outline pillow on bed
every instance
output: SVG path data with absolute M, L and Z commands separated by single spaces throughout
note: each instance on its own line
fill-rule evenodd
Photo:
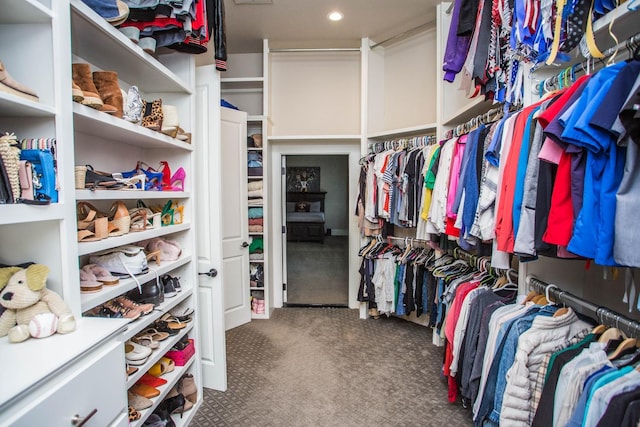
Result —
M 295 212 L 309 212 L 310 210 L 310 204 L 307 202 L 297 202 L 295 206 Z
M 309 212 L 321 212 L 321 202 L 319 201 L 315 202 L 311 202 Z
M 286 205 L 286 212 L 295 212 L 295 207 L 296 203 L 294 202 L 287 202 Z

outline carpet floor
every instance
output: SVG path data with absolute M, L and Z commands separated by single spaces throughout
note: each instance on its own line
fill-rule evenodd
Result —
M 338 308 L 290 308 L 274 309 L 271 319 L 251 322 L 227 332 L 228 391 L 224 392 L 205 389 L 203 403 L 191 423 L 194 427 L 223 426 L 472 426 L 469 413 L 459 403 L 450 404 L 447 399 L 447 386 L 440 372 L 443 350 L 431 344 L 431 329 L 395 318 L 359 320 L 357 310 Z
M 323 244 L 315 242 L 287 242 L 287 303 L 300 304 L 307 304 L 348 305 L 348 236 L 326 236 Z

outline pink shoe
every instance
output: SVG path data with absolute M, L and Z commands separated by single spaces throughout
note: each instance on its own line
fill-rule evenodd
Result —
M 177 191 L 184 192 L 184 181 L 186 177 L 186 171 L 180 166 L 173 175 L 170 180 L 169 187 L 165 189 L 168 191 Z

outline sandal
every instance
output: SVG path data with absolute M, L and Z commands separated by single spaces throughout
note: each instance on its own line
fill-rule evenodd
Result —
M 104 218 L 97 218 L 87 225 L 86 228 L 78 230 L 77 237 L 78 242 L 91 242 L 103 240 L 109 236 L 109 224 L 107 218 L 103 217 Z
M 131 220 L 128 210 L 124 202 L 120 201 L 115 201 L 112 205 L 110 209 L 110 223 L 114 225 L 117 228 L 110 232 L 109 236 L 120 236 L 124 234 L 128 234 L 130 230 L 130 226 Z
M 146 210 L 135 208 L 129 211 L 130 215 L 130 232 L 138 232 L 147 230 L 148 223 L 147 214 Z
M 178 127 L 178 130 L 176 138 L 181 141 L 188 143 L 191 143 L 192 134 L 190 132 L 186 132 L 180 127 Z
M 150 337 L 155 341 L 162 341 L 166 339 L 171 335 L 165 332 L 161 332 L 156 329 L 152 328 L 150 328 L 140 333 L 142 334 Z
M 119 278 L 112 275 L 108 270 L 101 266 L 96 264 L 86 264 L 82 269 L 95 275 L 97 281 L 104 285 L 109 286 L 113 286 L 119 284 Z
M 126 178 L 120 173 L 113 173 L 112 175 L 116 181 L 123 184 L 122 190 L 130 190 L 139 191 L 145 189 L 146 175 L 143 173 Z
M 145 335 L 137 335 L 133 337 L 132 336 L 131 340 L 136 343 L 152 349 L 156 349 L 159 347 L 159 343 L 152 338 L 151 336 Z
M 92 293 L 100 291 L 102 288 L 102 283 L 98 281 L 94 273 L 89 270 L 82 268 L 80 271 L 80 285 L 81 293 Z
M 174 223 L 174 218 L 173 201 L 169 200 L 163 207 L 161 212 L 161 216 L 162 226 L 166 226 L 173 225 Z
M 114 179 L 112 175 L 105 172 L 95 171 L 91 165 L 86 165 L 85 182 L 85 187 L 93 191 L 97 189 L 107 189 L 111 190 L 115 189 L 119 189 L 123 187 L 123 184 Z
M 160 266 L 160 256 L 161 252 L 159 251 L 156 251 L 152 252 L 146 253 L 146 258 L 148 262 L 154 259 L 155 259 L 156 265 Z
M 187 326 L 185 322 L 180 321 L 178 318 L 169 313 L 166 313 L 158 320 L 166 322 L 169 328 L 179 330 L 184 328 Z
M 154 364 L 148 371 L 149 374 L 153 376 L 158 377 L 167 373 L 172 372 L 175 368 L 175 363 L 173 360 L 166 357 L 162 357 L 159 361 Z

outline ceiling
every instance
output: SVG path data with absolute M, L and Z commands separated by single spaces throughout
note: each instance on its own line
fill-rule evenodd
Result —
M 362 37 L 369 37 L 375 42 L 379 42 L 434 20 L 438 0 L 224 0 L 227 49 L 229 53 L 255 53 L 262 52 L 262 39 L 268 39 L 270 48 L 315 48 L 360 47 Z M 327 19 L 327 13 L 337 9 L 344 13 L 344 19 L 338 22 L 332 22 Z M 272 4 L 256 4 L 270 1 Z M 248 1 L 250 4 L 235 4 Z

